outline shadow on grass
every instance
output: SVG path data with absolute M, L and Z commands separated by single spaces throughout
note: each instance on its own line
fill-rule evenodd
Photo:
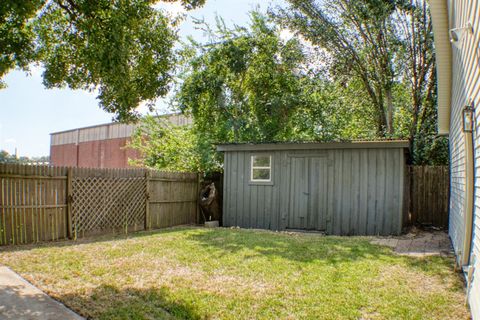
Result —
M 286 264 L 277 270 L 291 269 L 293 263 L 298 264 L 312 264 L 313 268 L 317 268 L 316 263 L 337 266 L 334 270 L 326 267 L 325 272 L 331 272 L 340 277 L 344 274 L 355 274 L 360 266 L 369 272 L 369 264 L 354 264 L 361 261 L 375 260 L 384 265 L 400 264 L 408 268 L 440 278 L 448 276 L 453 264 L 451 260 L 440 257 L 419 258 L 399 256 L 389 248 L 370 243 L 372 238 L 323 236 L 314 234 L 301 234 L 253 230 L 220 228 L 216 229 L 207 229 L 195 227 L 180 227 L 147 232 L 134 233 L 127 236 L 106 236 L 76 241 L 54 242 L 30 246 L 19 246 L 6 248 L 10 250 L 26 250 L 39 247 L 59 247 L 74 246 L 80 244 L 122 240 L 136 238 L 144 240 L 138 248 L 145 252 L 155 253 L 154 259 L 164 254 L 156 249 L 162 245 L 160 239 L 162 235 L 171 235 L 167 250 L 174 250 L 176 262 L 180 264 L 186 262 L 194 265 L 201 259 L 213 261 L 217 260 L 226 270 L 234 264 L 256 258 L 255 265 L 245 264 L 247 272 L 277 272 L 275 264 Z M 56 293 L 57 298 L 87 318 L 104 319 L 199 319 L 206 315 L 199 314 L 199 310 L 209 310 L 204 306 L 200 307 L 191 301 L 207 300 L 211 298 L 191 299 L 193 295 L 201 294 L 188 288 L 180 294 L 173 294 L 166 288 L 151 288 L 153 284 L 146 282 L 142 288 L 117 288 L 114 283 L 107 282 L 112 285 L 102 285 L 94 289 L 86 288 L 80 295 Z M 129 273 L 133 275 L 152 267 L 146 263 Z M 462 290 L 461 286 L 455 286 L 452 290 Z M 93 246 L 87 250 L 96 250 Z M 281 258 L 287 261 L 276 261 Z M 259 269 L 248 269 L 252 266 Z M 351 264 L 346 266 L 339 264 Z
M 423 258 L 400 256 L 392 252 L 391 248 L 381 246 L 371 243 L 371 238 L 363 237 L 351 237 L 325 236 L 318 234 L 277 232 L 248 229 L 233 229 L 225 228 L 207 229 L 196 226 L 180 226 L 177 227 L 147 231 L 142 231 L 128 234 L 106 235 L 86 238 L 75 241 L 62 241 L 0 247 L 0 252 L 11 252 L 29 250 L 40 248 L 66 247 L 84 244 L 120 241 L 127 239 L 138 239 L 166 235 L 179 235 L 179 250 L 183 250 L 180 241 L 192 241 L 207 250 L 205 259 L 210 259 L 220 256 L 241 254 L 244 260 L 262 256 L 269 258 L 280 258 L 295 262 L 306 262 L 319 261 L 332 265 L 370 259 L 375 259 L 391 263 L 397 263 L 402 260 L 410 267 L 416 270 L 431 274 L 444 275 L 449 272 L 453 272 L 453 259 L 433 256 Z
M 208 230 L 201 232 L 190 232 L 188 238 L 201 244 L 201 246 L 213 249 L 215 251 L 219 251 L 221 255 L 236 254 L 242 253 L 246 259 L 257 256 L 262 256 L 285 259 L 290 261 L 305 262 L 319 261 L 332 265 L 343 264 L 357 261 L 376 259 L 383 263 L 394 264 L 402 262 L 414 270 L 442 277 L 454 272 L 454 262 L 452 257 L 429 256 L 423 257 L 401 256 L 393 252 L 392 248 L 371 243 L 371 238 L 363 237 L 324 236 L 319 234 L 274 232 L 269 231 L 237 229 L 217 229 L 216 231 Z
M 174 299 L 170 297 L 166 288 L 151 288 L 143 289 L 133 288 L 121 289 L 108 285 L 103 285 L 94 289 L 87 296 L 73 295 L 59 295 L 57 298 L 77 312 L 88 319 L 110 320 L 117 319 L 200 319 L 202 318 L 192 305 Z
M 237 254 L 241 252 L 248 258 L 260 255 L 270 257 L 275 257 L 300 262 L 310 262 L 316 260 L 324 260 L 329 263 L 333 264 L 353 261 L 361 259 L 374 259 L 389 258 L 391 250 L 371 244 L 368 238 L 354 237 L 345 237 L 325 236 L 317 234 L 311 234 L 276 232 L 258 230 L 234 229 L 216 229 L 215 231 L 211 230 L 207 230 L 203 232 L 193 232 L 188 235 L 187 239 L 198 242 L 200 246 L 220 250 L 222 254 Z

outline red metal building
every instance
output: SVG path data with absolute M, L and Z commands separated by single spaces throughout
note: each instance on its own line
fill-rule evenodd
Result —
M 56 166 L 90 167 L 95 168 L 129 168 L 128 159 L 134 159 L 139 157 L 138 151 L 126 148 L 127 143 L 138 125 L 115 123 L 99 125 L 74 129 L 53 133 L 51 134 L 50 157 L 50 164 Z M 191 119 L 180 114 L 164 115 L 171 123 L 178 125 L 185 125 L 191 123 Z

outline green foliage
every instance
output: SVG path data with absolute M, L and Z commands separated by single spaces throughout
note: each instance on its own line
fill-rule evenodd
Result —
M 308 74 L 305 49 L 297 39 L 283 40 L 280 35 L 280 29 L 259 12 L 252 12 L 250 25 L 246 28 L 238 27 L 228 29 L 219 18 L 215 31 L 206 25 L 211 41 L 205 45 L 192 42 L 183 49 L 183 67 L 180 84 L 174 101 L 180 110 L 192 116 L 194 121 L 192 127 L 165 129 L 164 124 L 146 117 L 133 145 L 145 155 L 140 164 L 166 170 L 195 171 L 213 171 L 221 169 L 222 158 L 215 150 L 215 143 L 311 140 L 324 141 L 370 136 L 370 131 L 356 128 L 353 124 L 365 122 L 359 109 L 351 109 L 349 100 L 338 94 L 340 88 L 319 76 Z M 141 140 L 140 136 L 149 136 Z
M 373 137 L 403 138 L 411 140 L 413 148 L 412 161 L 419 164 L 448 164 L 447 144 L 444 138 L 436 138 L 436 90 L 434 45 L 432 25 L 429 9 L 425 0 L 388 1 L 382 0 L 363 0 L 359 1 L 337 0 L 316 1 L 312 0 L 288 0 L 289 5 L 288 9 L 277 8 L 272 13 L 275 18 L 285 26 L 307 39 L 313 47 L 326 53 L 322 60 L 329 74 L 328 79 L 335 83 L 338 98 L 349 103 L 350 109 L 340 113 L 339 126 L 343 128 L 341 136 L 355 138 L 360 136 Z
M 295 141 L 307 141 L 311 140 L 320 141 L 363 139 L 374 138 L 376 133 L 375 120 L 369 112 L 370 104 L 361 91 L 357 83 L 353 81 L 346 85 L 317 78 L 313 79 L 306 77 L 302 82 L 303 93 L 305 96 L 305 103 L 296 109 L 290 123 L 292 127 L 288 140 Z
M 273 17 L 296 33 L 295 37 L 285 41 L 280 35 L 282 28 L 269 18 L 257 12 L 252 12 L 250 24 L 244 27 L 227 28 L 219 17 L 215 28 L 202 24 L 210 39 L 206 45 L 191 41 L 177 56 L 172 49 L 177 38 L 171 21 L 162 12 L 154 8 L 155 0 L 28 0 L 22 1 L 4 0 L 0 9 L 0 79 L 14 67 L 27 70 L 30 63 L 39 61 L 44 67 L 44 84 L 48 87 L 65 87 L 98 91 L 101 107 L 125 121 L 136 117 L 135 108 L 142 102 L 150 104 L 169 91 L 176 65 L 181 68 L 175 99 L 175 107 L 194 118 L 194 125 L 186 127 L 165 126 L 159 119 L 146 118 L 133 144 L 146 156 L 139 164 L 167 170 L 194 171 L 211 171 L 219 168 L 221 160 L 213 145 L 218 142 L 247 142 L 313 140 L 322 141 L 385 137 L 411 139 L 413 148 L 412 162 L 418 164 L 444 164 L 448 162 L 447 140 L 436 137 L 436 85 L 432 27 L 426 0 L 391 1 L 379 0 L 348 1 L 344 0 L 289 0 L 289 9 L 273 11 Z M 181 0 L 187 10 L 203 5 L 204 0 Z
M 65 0 L 23 1 L 5 0 L 0 9 L 0 79 L 14 67 L 27 68 L 30 62 L 40 62 L 45 68 L 43 76 L 45 86 L 49 88 L 68 86 L 75 89 L 97 90 L 101 108 L 115 114 L 120 120 L 131 120 L 135 115 L 135 109 L 142 102 L 152 104 L 157 97 L 165 95 L 168 91 L 175 62 L 173 48 L 176 36 L 171 23 L 163 12 L 153 7 L 157 0 L 102 0 L 98 1 L 82 0 Z M 181 2 L 188 10 L 203 4 L 203 0 L 185 0 Z
M 216 30 L 210 33 L 212 42 L 204 46 L 193 42 L 185 51 L 188 56 L 185 69 L 182 75 L 183 81 L 177 96 L 179 107 L 182 111 L 191 113 L 195 120 L 195 125 L 198 131 L 208 135 L 211 140 L 221 142 L 232 142 L 285 140 L 289 138 L 291 133 L 291 120 L 299 107 L 306 103 L 301 81 L 302 76 L 297 68 L 304 59 L 298 40 L 282 41 L 279 36 L 279 30 L 268 22 L 266 17 L 254 11 L 251 16 L 251 25 L 247 28 L 226 29 L 220 19 Z
M 236 27 L 230 30 L 224 26 L 223 21 L 219 18 L 216 29 L 204 26 L 209 33 L 211 41 L 205 45 L 192 42 L 184 48 L 181 81 L 174 100 L 182 111 L 192 115 L 194 122 L 193 127 L 165 129 L 162 124 L 147 118 L 140 136 L 148 136 L 148 139 L 136 139 L 135 147 L 141 150 L 145 157 L 140 164 L 166 170 L 195 171 L 213 171 L 221 168 L 222 159 L 215 151 L 215 143 L 282 141 L 326 141 L 377 138 L 378 134 L 378 112 L 372 105 L 371 98 L 366 91 L 363 80 L 353 74 L 349 77 L 341 74 L 334 77 L 318 68 L 318 61 L 312 61 L 313 54 L 296 38 L 284 41 L 280 36 L 280 29 L 262 14 L 253 11 L 249 28 Z M 395 130 L 390 137 L 408 137 L 412 124 L 412 109 L 408 107 L 410 100 L 410 89 L 404 82 L 396 81 L 391 86 Z M 436 141 L 430 133 L 433 128 L 425 127 L 415 146 L 420 151 L 416 153 L 418 159 L 431 158 L 434 153 L 429 150 L 432 141 Z M 442 155 L 436 161 L 441 164 Z M 321 57 L 323 62 L 330 60 Z M 439 149 L 443 144 L 436 144 Z
M 35 53 L 34 41 L 35 37 L 32 26 L 29 20 L 35 17 L 39 8 L 41 8 L 45 1 L 43 0 L 2 0 L 0 7 L 0 89 L 6 85 L 2 81 L 2 77 L 10 70 L 16 67 L 26 70 L 29 63 L 34 59 Z
M 289 9 L 280 9 L 273 14 L 283 25 L 299 33 L 313 45 L 327 52 L 329 57 L 330 78 L 343 84 L 353 81 L 361 85 L 365 95 L 369 98 L 371 111 L 375 116 L 377 135 L 381 137 L 392 136 L 394 131 L 393 122 L 392 97 L 391 93 L 395 79 L 395 54 L 398 50 L 399 42 L 394 33 L 395 29 L 391 17 L 394 7 L 390 1 L 376 0 L 363 1 L 329 0 L 320 2 L 312 0 L 289 0 Z
M 10 154 L 5 150 L 0 150 L 0 163 L 8 163 L 29 164 L 45 164 L 49 162 L 49 156 L 33 157 L 31 158 L 23 156 L 19 157 Z
M 211 172 L 219 170 L 221 161 L 212 142 L 201 138 L 190 125 L 186 126 L 178 126 L 171 123 L 162 117 L 146 116 L 142 121 L 141 125 L 132 138 L 129 146 L 141 152 L 141 158 L 130 162 L 134 165 L 152 167 L 160 170 L 169 171 L 204 172 Z

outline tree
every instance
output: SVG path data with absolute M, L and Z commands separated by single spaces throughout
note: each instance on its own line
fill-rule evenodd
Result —
M 403 49 L 400 64 L 404 66 L 402 79 L 409 91 L 410 100 L 407 108 L 410 118 L 408 125 L 408 137 L 411 142 L 411 148 L 414 152 L 412 162 L 416 164 L 448 164 L 448 138 L 436 136 L 437 116 L 437 86 L 435 66 L 435 55 L 432 20 L 428 6 L 425 0 L 404 0 L 398 2 L 396 13 L 396 19 L 399 26 L 399 37 L 402 41 Z
M 0 163 L 4 163 L 9 162 L 10 158 L 11 158 L 10 154 L 6 151 L 4 150 L 0 150 Z
M 301 34 L 313 45 L 320 47 L 331 55 L 331 76 L 338 81 L 349 81 L 349 79 L 359 79 L 370 99 L 375 112 L 377 135 L 382 137 L 394 135 L 393 114 L 393 90 L 396 74 L 394 56 L 398 49 L 398 40 L 393 36 L 394 28 L 391 17 L 394 7 L 391 2 L 380 0 L 359 1 L 339 0 L 330 0 L 319 2 L 312 0 L 289 0 L 290 7 L 286 9 L 280 9 L 275 14 L 284 25 Z
M 324 141 L 338 139 L 344 133 L 337 119 L 342 111 L 346 110 L 346 103 L 335 98 L 335 88 L 319 76 L 312 76 L 308 74 L 305 50 L 297 39 L 283 40 L 280 35 L 281 30 L 264 15 L 253 11 L 250 26 L 226 28 L 220 18 L 215 30 L 204 24 L 200 25 L 210 34 L 210 42 L 204 45 L 192 41 L 183 50 L 183 68 L 174 100 L 175 106 L 185 113 L 192 116 L 194 121 L 192 127 L 166 127 L 157 120 L 146 118 L 132 145 L 145 156 L 138 164 L 166 170 L 190 171 L 189 170 L 212 171 L 221 170 L 222 156 L 215 151 L 215 143 L 308 140 L 320 140 Z
M 216 30 L 210 30 L 210 43 L 203 45 L 194 42 L 185 50 L 187 57 L 180 87 L 177 96 L 178 107 L 184 112 L 192 114 L 197 131 L 202 133 L 205 139 L 218 142 L 252 142 L 286 140 L 290 135 L 292 127 L 291 122 L 297 109 L 305 103 L 305 96 L 302 90 L 300 65 L 304 58 L 299 42 L 294 39 L 284 41 L 280 39 L 278 28 L 268 22 L 266 17 L 255 11 L 251 15 L 251 25 L 247 28 L 236 27 L 228 30 L 220 19 Z
M 0 7 L 0 89 L 4 87 L 6 83 L 2 82 L 2 77 L 10 70 L 16 67 L 23 69 L 27 69 L 28 65 L 34 60 L 35 51 L 34 44 L 34 36 L 32 23 L 28 23 L 29 19 L 33 18 L 43 2 L 42 0 L 27 0 L 23 1 L 5 0 Z
M 49 156 L 34 157 L 30 158 L 25 156 L 18 157 L 14 155 L 9 154 L 6 150 L 0 150 L 0 163 L 9 163 L 30 164 L 45 164 L 49 162 Z
M 83 0 L 3 0 L 0 9 L 0 80 L 10 70 L 16 67 L 26 70 L 31 63 L 36 62 L 41 63 L 45 69 L 43 75 L 43 82 L 47 88 L 68 86 L 73 89 L 97 90 L 100 106 L 107 111 L 116 114 L 119 119 L 128 120 L 135 116 L 135 109 L 142 101 L 151 104 L 157 97 L 165 95 L 168 91 L 175 62 L 173 48 L 176 37 L 172 24 L 164 13 L 153 6 L 157 1 L 151 0 L 101 0 L 97 1 Z M 185 8 L 191 9 L 203 4 L 205 0 L 181 0 Z
M 220 170 L 222 160 L 219 154 L 215 152 L 215 147 L 211 142 L 204 139 L 196 133 L 194 128 L 190 125 L 184 126 L 177 126 L 160 117 L 151 116 L 147 116 L 142 119 L 140 127 L 136 130 L 128 147 L 140 151 L 141 157 L 138 159 L 130 161 L 132 165 L 154 168 L 167 171 L 206 172 L 212 172 Z
M 215 150 L 215 143 L 291 141 L 327 141 L 375 137 L 375 120 L 368 109 L 370 105 L 361 92 L 361 84 L 352 80 L 347 87 L 339 82 L 331 81 L 318 66 L 322 64 L 296 38 L 284 39 L 280 36 L 281 29 L 264 15 L 253 11 L 251 18 L 251 24 L 247 27 L 226 28 L 220 19 L 217 24 L 217 28 L 213 30 L 207 25 L 201 25 L 210 34 L 210 42 L 205 45 L 193 42 L 184 49 L 182 71 L 174 102 L 179 109 L 193 117 L 193 127 L 167 127 L 157 120 L 146 118 L 131 145 L 145 155 L 137 164 L 161 169 L 186 171 L 198 169 L 202 171 L 215 171 L 221 169 L 222 158 Z
M 435 138 L 436 108 L 436 93 L 435 62 L 432 25 L 429 10 L 425 0 L 364 0 L 360 1 L 338 0 L 315 1 L 311 0 L 288 0 L 290 6 L 287 10 L 279 8 L 272 13 L 282 23 L 307 39 L 314 46 L 329 53 L 329 60 L 323 60 L 329 65 L 330 77 L 347 88 L 361 84 L 363 93 L 370 100 L 371 110 L 376 123 L 376 137 L 398 137 L 410 139 L 413 152 L 413 163 L 428 163 L 430 158 L 427 157 L 429 145 L 446 146 L 446 140 Z

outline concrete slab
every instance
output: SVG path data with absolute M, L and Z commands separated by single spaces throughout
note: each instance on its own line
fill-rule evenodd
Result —
M 40 290 L 29 283 L 7 267 L 0 266 L 0 319 L 5 319 L 28 320 L 32 319 L 53 320 L 61 319 L 68 320 L 85 320 L 62 304 L 53 299 Z
M 446 256 L 452 254 L 452 249 L 449 238 L 447 233 L 443 231 L 425 231 L 418 230 L 402 236 L 385 238 L 379 237 L 373 239 L 371 243 L 390 247 L 397 253 L 404 255 L 414 256 L 418 257 L 435 255 Z M 397 240 L 395 242 L 391 240 Z

